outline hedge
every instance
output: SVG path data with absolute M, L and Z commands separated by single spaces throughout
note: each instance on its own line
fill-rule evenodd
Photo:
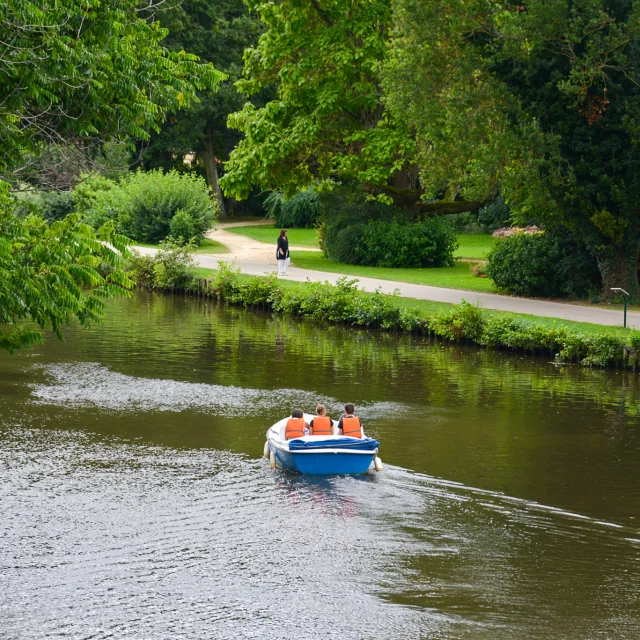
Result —
M 612 366 L 637 369 L 640 352 L 640 331 L 630 330 L 625 336 L 606 333 L 588 335 L 564 328 L 552 328 L 525 322 L 515 317 L 504 314 L 493 314 L 464 301 L 450 310 L 427 314 L 399 302 L 398 296 L 379 293 L 367 293 L 357 287 L 357 280 L 342 277 L 335 286 L 325 282 L 307 282 L 302 287 L 284 288 L 274 274 L 266 277 L 242 276 L 239 270 L 219 261 L 219 267 L 212 278 L 197 278 L 192 273 L 185 279 L 175 278 L 185 285 L 178 287 L 166 286 L 167 280 L 154 282 L 154 273 L 158 272 L 159 278 L 164 275 L 163 271 L 150 269 L 149 259 L 145 259 L 144 266 L 132 264 L 135 276 L 140 285 L 160 289 L 186 292 L 248 307 L 259 306 L 280 313 L 355 326 L 391 330 L 436 336 L 454 342 L 474 343 L 480 346 L 553 356 L 558 363 L 577 363 L 587 366 L 607 367 Z M 160 264 L 175 263 L 175 259 L 161 255 L 157 260 Z

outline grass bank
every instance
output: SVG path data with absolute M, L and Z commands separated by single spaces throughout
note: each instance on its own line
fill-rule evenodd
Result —
M 221 243 L 204 237 L 200 242 L 198 246 L 193 249 L 192 253 L 199 255 L 213 254 L 218 255 L 228 253 L 229 249 Z M 136 246 L 159 249 L 161 246 L 160 244 L 144 243 L 136 242 L 130 247 L 134 250 Z
M 269 225 L 232 227 L 226 228 L 225 231 L 238 234 L 252 239 L 257 241 L 275 245 L 280 230 L 274 224 Z M 287 233 L 291 247 L 317 248 L 317 233 L 316 229 L 291 228 L 287 230 Z
M 492 280 L 475 276 L 471 270 L 472 263 L 459 261 L 452 267 L 412 268 L 398 268 L 370 267 L 345 264 L 327 259 L 321 252 L 300 251 L 293 249 L 291 253 L 291 259 L 294 266 L 306 269 L 335 273 L 340 273 L 357 277 L 367 277 L 409 283 L 474 291 L 497 292 Z
M 455 305 L 406 299 L 380 293 L 369 294 L 357 288 L 357 281 L 343 278 L 335 285 L 317 282 L 296 283 L 279 281 L 275 275 L 265 277 L 245 276 L 225 263 L 220 263 L 218 270 L 206 273 L 192 268 L 190 256 L 181 249 L 160 251 L 156 256 L 134 256 L 130 265 L 138 284 L 159 290 L 184 291 L 194 295 L 214 298 L 233 304 L 270 309 L 275 312 L 321 321 L 434 336 L 453 342 L 466 342 L 489 348 L 548 355 L 560 363 L 578 363 L 584 366 L 614 366 L 637 369 L 640 352 L 640 331 L 628 329 L 599 327 L 546 319 L 527 318 L 510 313 L 490 312 L 465 302 Z

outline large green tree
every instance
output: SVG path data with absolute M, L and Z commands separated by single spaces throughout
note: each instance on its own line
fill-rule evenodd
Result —
M 259 15 L 266 28 L 257 45 L 246 52 L 244 75 L 237 87 L 249 96 L 268 86 L 275 84 L 278 96 L 259 109 L 249 102 L 229 119 L 230 125 L 240 130 L 245 136 L 231 156 L 222 183 L 227 194 L 242 198 L 246 197 L 254 183 L 265 189 L 279 189 L 289 195 L 317 180 L 337 176 L 349 176 L 373 187 L 393 187 L 394 176 L 402 174 L 404 179 L 402 186 L 415 187 L 410 168 L 413 143 L 411 136 L 384 112 L 378 68 L 385 55 L 391 24 L 391 10 L 388 0 L 286 0 L 277 3 L 248 0 L 249 7 Z
M 228 115 L 242 108 L 247 99 L 239 93 L 234 85 L 242 73 L 244 48 L 256 43 L 262 30 L 260 20 L 250 14 L 243 0 L 184 0 L 179 5 L 168 7 L 157 14 L 157 18 L 170 32 L 163 44 L 172 51 L 186 50 L 199 56 L 201 60 L 211 62 L 228 76 L 216 92 L 204 91 L 199 92 L 200 101 L 169 115 L 159 132 L 152 135 L 149 146 L 144 155 L 144 163 L 148 168 L 160 167 L 166 170 L 174 166 L 176 156 L 180 161 L 187 152 L 196 152 L 203 165 L 208 182 L 218 199 L 220 214 L 224 215 L 224 202 L 218 183 L 218 162 L 225 160 L 240 140 L 240 135 L 227 127 Z
M 620 286 L 639 298 L 638 265 L 640 251 L 640 3 L 636 0 L 468 0 L 394 0 L 394 35 L 384 71 L 386 100 L 391 112 L 415 132 L 420 181 L 428 196 L 453 183 L 465 199 L 483 199 L 499 188 L 519 215 L 539 215 L 551 227 L 556 226 L 580 240 L 598 260 L 605 291 Z
M 149 130 L 160 126 L 167 110 L 189 105 L 195 100 L 197 89 L 215 89 L 224 76 L 209 64 L 200 64 L 196 56 L 180 51 L 170 51 L 161 44 L 167 33 L 153 18 L 143 19 L 136 0 L 43 0 L 37 3 L 29 0 L 8 0 L 0 3 L 0 77 L 0 179 L 18 179 L 38 157 L 38 152 L 52 145 L 66 146 L 72 144 L 83 150 L 110 140 L 118 142 L 149 138 Z

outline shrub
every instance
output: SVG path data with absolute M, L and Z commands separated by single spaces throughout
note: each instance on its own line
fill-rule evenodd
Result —
M 196 237 L 196 228 L 193 218 L 187 213 L 181 210 L 177 210 L 170 222 L 170 231 L 171 237 L 179 241 L 187 241 L 187 242 Z
M 15 194 L 17 202 L 15 209 L 17 215 L 23 217 L 31 213 L 35 213 L 49 222 L 60 220 L 74 211 L 74 205 L 70 191 L 52 191 L 22 191 Z
M 193 268 L 195 263 L 191 254 L 194 247 L 193 242 L 182 246 L 171 241 L 161 243 L 161 247 L 154 256 L 141 255 L 133 250 L 128 267 L 133 274 L 136 281 L 140 286 L 157 289 L 172 290 L 184 290 L 189 288 L 194 278 Z
M 198 176 L 191 174 L 183 174 L 173 171 L 165 174 L 160 171 L 143 172 L 139 171 L 126 177 L 122 182 L 111 189 L 98 192 L 87 216 L 89 223 L 96 225 L 109 218 L 116 221 L 119 232 L 137 241 L 155 243 L 163 240 L 172 233 L 171 226 L 172 218 L 181 211 L 181 220 L 178 224 L 192 232 L 190 237 L 202 238 L 215 222 L 216 209 L 205 181 Z
M 457 247 L 456 230 L 449 221 L 441 217 L 436 217 L 413 223 L 402 219 L 396 219 L 391 221 L 371 220 L 362 228 L 362 235 L 355 247 L 354 252 L 358 259 L 358 264 L 374 266 L 391 267 L 435 267 L 450 266 L 454 264 L 453 252 Z
M 415 267 L 448 266 L 454 264 L 453 253 L 457 246 L 455 226 L 445 217 L 427 218 L 417 222 L 413 222 L 407 211 L 373 200 L 369 200 L 367 194 L 360 188 L 348 185 L 335 187 L 332 191 L 320 194 L 319 198 L 322 220 L 319 230 L 320 245 L 328 259 L 349 264 L 390 267 Z
M 98 174 L 94 174 L 86 177 L 72 190 L 71 195 L 75 209 L 79 213 L 93 226 L 97 228 L 109 219 L 113 219 L 113 215 L 103 215 L 99 220 L 88 219 L 95 210 L 96 203 L 102 192 L 110 191 L 117 186 L 117 182 Z
M 295 194 L 291 198 L 285 199 L 281 192 L 273 191 L 265 200 L 264 204 L 269 216 L 275 220 L 277 226 L 284 228 L 313 228 L 317 224 L 320 214 L 320 208 L 317 195 L 313 188 L 308 188 Z
M 545 232 L 534 234 L 519 234 L 499 239 L 492 248 L 487 256 L 486 272 L 494 281 L 498 288 L 509 293 L 526 296 L 561 297 L 578 297 L 587 295 L 589 291 L 599 286 L 600 277 L 595 260 L 576 244 L 569 239 L 562 239 L 553 233 Z

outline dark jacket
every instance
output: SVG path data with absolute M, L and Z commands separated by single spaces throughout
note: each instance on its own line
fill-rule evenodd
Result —
M 289 251 L 288 238 L 278 237 L 276 257 L 278 260 L 282 259 L 286 259 L 289 255 Z M 282 250 L 282 253 L 279 251 Z

